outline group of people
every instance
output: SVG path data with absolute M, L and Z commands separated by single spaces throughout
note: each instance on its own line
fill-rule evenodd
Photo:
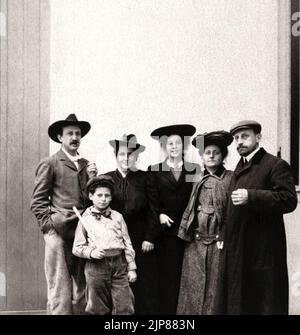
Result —
M 238 122 L 228 131 L 215 131 L 198 135 L 191 140 L 196 131 L 194 126 L 187 124 L 172 125 L 155 129 L 150 135 L 160 143 L 166 155 L 165 160 L 149 167 L 145 172 L 136 168 L 137 157 L 146 149 L 132 133 L 110 141 L 116 160 L 116 170 L 99 175 L 96 166 L 80 156 L 78 150 L 81 140 L 90 130 L 90 123 L 78 120 L 72 113 L 65 119 L 53 123 L 47 131 L 51 139 L 61 144 L 61 149 L 55 154 L 42 160 L 38 165 L 31 204 L 31 208 L 37 219 L 45 241 L 45 271 L 47 283 L 47 314 L 145 314 L 178 314 L 182 315 L 227 314 L 288 314 L 288 280 L 285 233 L 283 215 L 294 210 L 297 205 L 297 197 L 290 167 L 285 161 L 268 153 L 260 146 L 261 126 L 258 122 L 249 120 Z M 224 161 L 228 153 L 228 146 L 234 141 L 241 158 L 234 171 L 225 170 Z M 203 162 L 203 166 L 187 161 L 184 156 L 190 142 L 198 149 Z

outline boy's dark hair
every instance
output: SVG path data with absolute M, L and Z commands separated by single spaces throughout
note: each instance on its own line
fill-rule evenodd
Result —
M 92 185 L 88 188 L 88 192 L 92 194 L 94 194 L 97 188 L 104 187 L 109 189 L 111 193 L 111 196 L 113 196 L 114 191 L 112 186 L 111 188 L 111 185 L 104 183 L 100 183 L 96 184 L 96 183 Z
M 111 190 L 111 194 L 113 197 L 114 189 L 114 182 L 111 176 L 107 175 L 99 175 L 99 176 L 91 178 L 88 182 L 87 185 L 87 191 L 92 194 L 94 194 L 97 188 L 101 187 L 105 187 Z

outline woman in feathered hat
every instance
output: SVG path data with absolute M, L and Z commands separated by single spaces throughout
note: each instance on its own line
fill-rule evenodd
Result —
M 159 218 L 162 230 L 160 238 L 157 244 L 159 288 L 159 314 L 175 314 L 176 311 L 184 246 L 184 242 L 177 237 L 178 229 L 183 213 L 187 205 L 192 189 L 192 183 L 195 173 L 200 172 L 200 166 L 186 161 L 184 158 L 184 153 L 189 143 L 190 138 L 195 132 L 195 127 L 187 124 L 181 124 L 158 128 L 151 133 L 152 138 L 159 140 L 163 149 L 167 155 L 166 159 L 161 163 L 148 167 L 152 174 L 153 174 L 158 191 L 159 209 Z
M 136 165 L 139 154 L 145 150 L 145 146 L 138 143 L 135 134 L 125 135 L 118 139 L 108 141 L 113 148 L 116 159 L 117 169 L 107 173 L 113 178 L 115 185 L 115 192 L 111 207 L 119 212 L 123 215 L 128 227 L 129 234 L 136 254 L 137 272 L 138 280 L 132 284 L 132 288 L 135 298 L 135 314 L 157 314 L 157 275 L 155 251 L 156 238 L 159 233 L 158 214 L 158 202 L 153 178 L 149 173 L 137 169 Z
M 224 219 L 227 200 L 227 193 L 232 174 L 232 172 L 225 169 L 223 165 L 224 160 L 228 153 L 228 147 L 234 139 L 230 133 L 223 131 L 216 131 L 199 135 L 193 140 L 192 144 L 199 149 L 199 152 L 203 159 L 205 169 L 199 182 L 194 184 L 193 190 L 187 207 L 185 211 L 179 228 L 178 235 L 181 239 L 187 241 L 184 254 L 178 303 L 177 314 L 197 315 L 208 314 L 222 314 L 223 297 L 224 271 L 222 259 L 224 228 Z

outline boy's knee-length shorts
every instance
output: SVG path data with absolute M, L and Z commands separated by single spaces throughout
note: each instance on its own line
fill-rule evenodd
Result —
M 127 264 L 124 253 L 114 256 L 105 257 L 99 260 L 88 260 L 85 265 L 86 289 L 87 306 L 86 310 L 89 314 L 104 315 L 108 314 L 119 315 L 129 315 L 134 313 L 134 297 L 128 282 L 128 275 Z

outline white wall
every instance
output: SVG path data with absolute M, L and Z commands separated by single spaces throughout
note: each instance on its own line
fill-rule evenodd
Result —
M 147 149 L 140 157 L 140 167 L 145 168 L 159 159 L 158 144 L 148 136 L 155 127 L 175 123 L 193 123 L 197 128 L 197 133 L 228 128 L 241 119 L 256 119 L 263 124 L 264 147 L 275 154 L 277 149 L 277 123 L 278 89 L 277 0 L 143 0 L 51 0 L 51 121 L 63 118 L 74 111 L 78 117 L 91 122 L 92 130 L 82 142 L 81 153 L 89 159 L 96 161 L 101 172 L 113 169 L 115 164 L 111 148 L 107 141 L 126 133 L 134 132 Z M 234 168 L 238 157 L 233 147 L 228 159 L 228 167 Z M 191 159 L 197 159 L 196 151 L 191 150 Z M 58 146 L 52 142 L 51 151 L 56 151 Z
M 75 112 L 79 118 L 90 121 L 93 129 L 82 142 L 81 153 L 89 159 L 96 161 L 101 173 L 115 168 L 114 156 L 107 141 L 133 131 L 148 150 L 140 156 L 140 168 L 145 168 L 159 159 L 159 145 L 148 136 L 155 127 L 175 123 L 193 123 L 197 128 L 197 133 L 221 129 L 228 130 L 232 124 L 242 119 L 255 119 L 263 124 L 263 147 L 275 154 L 277 150 L 277 131 L 288 126 L 277 123 L 277 109 L 284 113 L 289 107 L 287 87 L 289 79 L 284 78 L 289 57 L 278 43 L 278 18 L 282 15 L 280 23 L 284 26 L 288 16 L 281 12 L 286 6 L 285 0 L 119 0 L 51 0 L 51 122 Z M 288 260 L 290 275 L 290 314 L 300 314 L 299 298 L 300 294 L 299 231 L 299 210 L 287 216 Z M 227 166 L 234 169 L 238 156 L 232 144 Z M 196 160 L 198 155 L 192 147 L 190 158 Z M 51 152 L 56 151 L 59 146 L 51 142 Z M 279 65 L 278 52 L 285 55 L 281 60 L 284 64 Z M 288 30 L 289 22 L 281 29 Z M 284 96 L 279 102 L 278 92 Z M 284 40 L 289 38 L 287 30 Z

